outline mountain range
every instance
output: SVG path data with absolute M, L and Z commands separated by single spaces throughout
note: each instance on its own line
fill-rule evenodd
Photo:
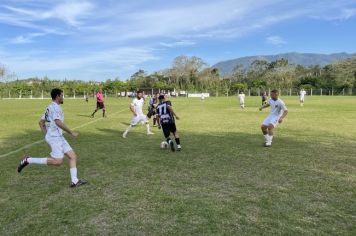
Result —
M 233 68 L 237 65 L 242 65 L 246 68 L 250 67 L 253 61 L 258 60 L 265 60 L 269 62 L 284 58 L 288 60 L 290 64 L 301 65 L 306 66 L 317 65 L 324 66 L 336 62 L 340 60 L 344 60 L 349 58 L 356 57 L 356 53 L 344 53 L 346 52 L 338 53 L 328 54 L 306 53 L 291 52 L 287 53 L 273 55 L 264 55 L 250 56 L 233 59 L 219 62 L 211 67 L 219 69 L 220 74 L 223 75 L 232 74 Z

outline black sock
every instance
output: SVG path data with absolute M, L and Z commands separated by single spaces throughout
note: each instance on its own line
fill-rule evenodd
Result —
M 172 140 L 169 138 L 166 139 L 167 143 L 168 143 Z
M 179 145 L 180 145 L 180 139 L 179 138 L 175 138 L 176 144 Z

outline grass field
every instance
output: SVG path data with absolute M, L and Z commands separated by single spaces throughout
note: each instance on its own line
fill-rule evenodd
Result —
M 356 97 L 308 97 L 304 107 L 299 107 L 297 97 L 283 97 L 289 109 L 289 114 L 284 123 L 276 129 L 273 147 L 268 149 L 262 146 L 264 139 L 260 132 L 260 124 L 269 111 L 258 112 L 260 98 L 247 96 L 247 108 L 243 111 L 238 108 L 236 98 L 183 99 L 172 99 L 175 110 L 181 119 L 176 123 L 181 136 L 183 151 L 179 153 L 172 153 L 159 147 L 163 137 L 162 132 L 154 128 L 155 136 L 146 136 L 144 126 L 139 126 L 124 140 L 121 136 L 131 118 L 128 108 L 129 99 L 107 99 L 108 119 L 100 119 L 88 124 L 92 119 L 88 117 L 94 107 L 93 99 L 88 104 L 81 100 L 64 100 L 65 123 L 71 127 L 85 126 L 78 129 L 82 136 L 77 140 L 67 139 L 78 154 L 78 176 L 87 179 L 91 184 L 75 189 L 69 189 L 70 176 L 67 165 L 60 167 L 29 166 L 19 175 L 16 170 L 20 157 L 25 153 L 40 157 L 50 153 L 47 144 L 43 142 L 16 153 L 0 158 L 0 235 L 234 235 L 356 235 Z M 0 156 L 43 138 L 37 124 L 39 118 L 49 101 L 45 100 L 0 100 Z

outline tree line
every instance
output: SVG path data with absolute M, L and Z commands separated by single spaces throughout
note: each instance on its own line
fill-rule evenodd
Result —
M 74 80 L 52 80 L 46 77 L 42 78 L 31 78 L 24 80 L 14 79 L 15 75 L 8 73 L 4 66 L 0 66 L 0 96 L 8 96 L 7 92 L 17 97 L 19 93 L 27 97 L 30 93 L 38 98 L 43 93 L 47 94 L 53 87 L 61 87 L 67 95 L 72 96 L 75 94 L 92 94 L 101 87 L 107 94 L 117 94 L 118 92 L 133 91 L 140 89 L 149 89 L 153 88 L 168 91 L 210 92 L 213 95 L 232 94 L 242 90 L 252 89 L 265 90 L 269 88 L 284 89 L 296 88 L 313 89 L 344 89 L 349 90 L 356 89 L 356 58 L 339 61 L 322 67 L 318 65 L 310 66 L 295 65 L 291 64 L 285 58 L 270 62 L 263 60 L 256 60 L 247 68 L 241 65 L 236 65 L 231 73 L 226 75 L 220 75 L 219 70 L 210 66 L 200 58 L 196 57 L 180 56 L 175 58 L 170 68 L 149 74 L 141 69 L 134 73 L 131 77 L 126 80 L 120 80 L 119 78 L 109 79 L 103 82 Z

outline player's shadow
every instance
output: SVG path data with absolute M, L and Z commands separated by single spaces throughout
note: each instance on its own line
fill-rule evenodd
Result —
M 85 114 L 77 114 L 78 117 L 84 117 L 91 118 L 91 114 L 88 115 L 88 114 L 83 115 Z

